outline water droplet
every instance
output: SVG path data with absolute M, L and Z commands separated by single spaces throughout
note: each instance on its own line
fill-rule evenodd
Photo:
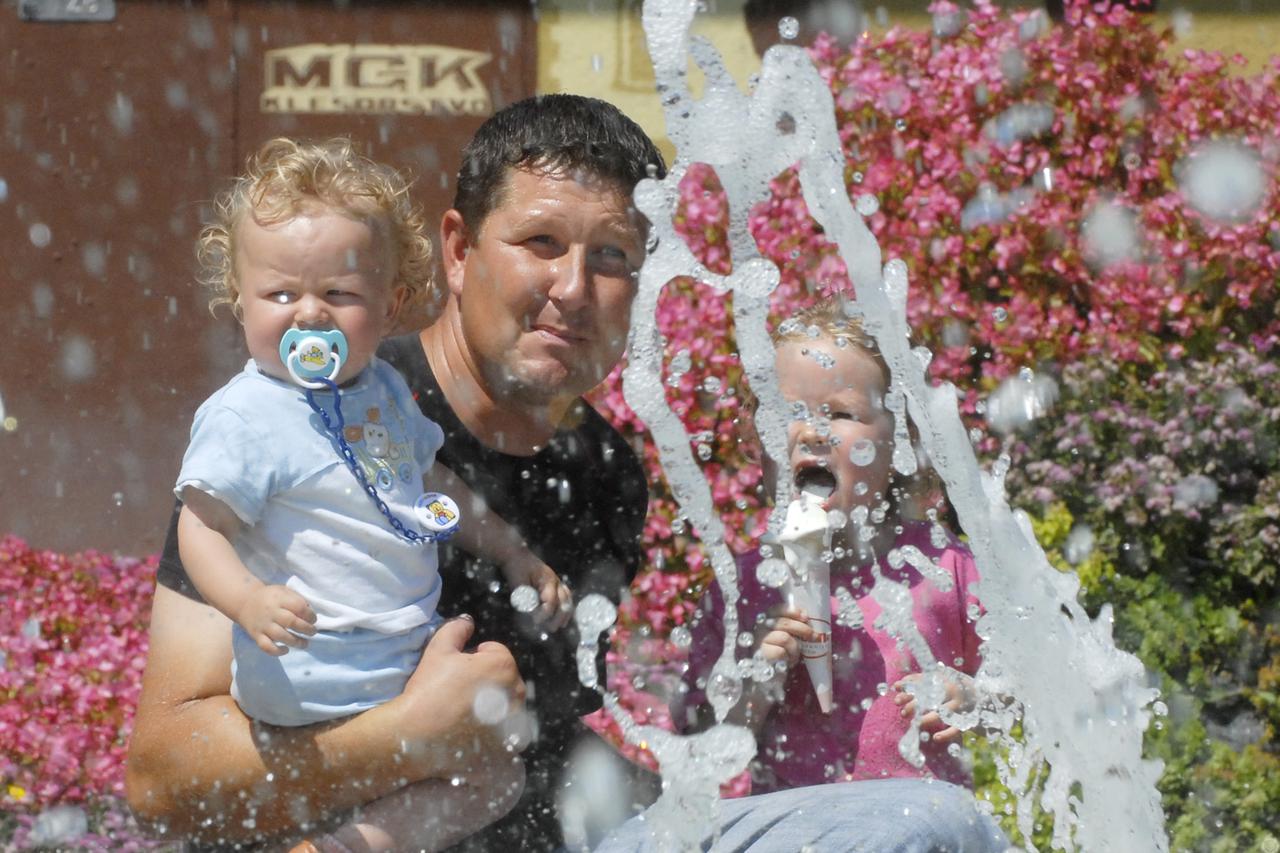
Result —
M 50 244 L 52 236 L 50 227 L 43 223 L 37 222 L 30 226 L 29 231 L 29 238 L 33 245 L 39 248 L 44 248 Z
M 1102 201 L 1095 205 L 1086 216 L 1080 228 L 1086 256 L 1095 267 L 1104 268 L 1123 262 L 1137 260 L 1141 252 L 1141 243 L 1136 213 L 1126 205 L 1113 201 Z
M 1008 311 L 1003 307 L 998 305 L 992 312 L 992 316 L 997 323 L 1002 323 L 1006 321 L 1008 317 Z
M 107 253 L 102 245 L 95 242 L 91 242 L 84 245 L 81 252 L 83 265 L 90 275 L 101 278 L 105 274 Z
M 1212 479 L 1202 474 L 1190 474 L 1175 484 L 1173 490 L 1173 507 L 1180 510 L 1201 509 L 1211 506 L 1217 502 L 1219 494 L 1218 484 Z
M 117 491 L 112 494 L 112 500 L 115 506 L 119 507 L 123 506 L 124 500 L 124 493 Z
M 55 847 L 68 845 L 88 833 L 88 819 L 83 809 L 77 806 L 65 805 L 56 805 L 38 815 L 27 838 L 28 844 L 33 847 Z
M 672 644 L 679 648 L 686 649 L 690 647 L 692 642 L 692 635 L 690 630 L 683 626 L 676 626 L 670 631 L 669 639 Z
M 787 40 L 793 40 L 798 36 L 800 27 L 799 22 L 795 17 L 787 16 L 780 19 L 778 25 L 778 32 L 782 39 Z
M 134 121 L 134 109 L 131 99 L 121 92 L 117 92 L 115 99 L 108 109 L 108 117 L 120 135 L 125 136 L 132 134 Z
M 850 449 L 849 454 L 850 461 L 855 465 L 862 466 L 870 465 L 874 461 L 876 454 L 876 450 L 874 442 L 866 438 L 860 438 L 854 442 Z
M 597 73 L 603 72 L 604 64 L 603 56 L 599 53 L 594 53 L 591 57 L 591 66 L 593 71 Z
M 724 708 L 726 712 L 740 701 L 742 693 L 741 679 L 730 670 L 725 670 L 717 665 L 707 682 L 706 691 L 707 697 L 715 709 Z
M 60 370 L 65 378 L 73 382 L 80 382 L 92 378 L 96 372 L 96 357 L 93 345 L 87 338 L 79 335 L 71 335 L 64 340 L 61 349 L 59 360 Z
M 1006 435 L 1028 425 L 1047 414 L 1058 399 L 1059 391 L 1057 384 L 1051 376 L 1036 374 L 1028 368 L 1023 368 L 1018 376 L 1005 379 L 988 400 L 986 404 L 988 422 L 996 431 Z
M 1194 26 L 1194 21 L 1193 14 L 1189 11 L 1185 9 L 1176 9 L 1171 13 L 1172 25 L 1175 36 L 1179 39 L 1186 39 L 1191 33 Z
M 777 558 L 763 559 L 756 569 L 757 578 L 763 586 L 774 589 L 781 588 L 787 581 L 790 575 L 790 568 L 786 562 Z
M 1063 545 L 1063 556 L 1073 565 L 1077 565 L 1086 560 L 1093 551 L 1095 538 L 1092 528 L 1088 524 L 1079 523 L 1074 526 L 1069 533 Z
M 538 592 L 531 585 L 522 585 L 515 588 L 510 594 L 510 603 L 517 612 L 526 613 L 531 613 L 540 605 L 540 598 Z
M 1264 172 L 1260 158 L 1254 149 L 1235 140 L 1217 140 L 1197 147 L 1175 166 L 1181 193 L 1196 210 L 1205 217 L 1227 224 L 1237 224 L 1251 219 L 1265 196 L 1269 182 Z
M 722 384 L 719 378 L 713 376 L 709 376 L 704 379 L 702 385 L 703 389 L 706 393 L 715 395 L 719 394 Z
M 856 209 L 863 217 L 871 217 L 879 211 L 879 204 L 878 200 L 874 195 L 868 194 L 863 194 L 858 196 L 856 203 Z
M 597 593 L 591 593 L 584 597 L 577 605 L 574 616 L 577 625 L 581 636 L 584 642 L 589 638 L 593 641 L 601 633 L 609 629 L 614 623 L 617 617 L 616 608 L 609 599 Z
M 510 710 L 510 699 L 506 690 L 494 685 L 483 685 L 476 690 L 473 699 L 473 714 L 479 722 L 485 725 L 495 725 L 503 721 L 507 716 Z
M 2 178 L 0 178 L 0 203 L 6 202 L 8 195 L 8 189 L 7 182 Z
M 709 461 L 713 455 L 713 450 L 708 444 L 697 444 L 697 454 L 699 459 L 703 461 Z
M 835 361 L 831 355 L 821 350 L 811 350 L 807 347 L 802 349 L 802 354 L 815 362 L 821 367 L 826 370 L 834 369 Z
M 862 184 L 865 178 L 864 174 L 860 171 L 855 171 L 852 176 L 853 182 L 856 184 Z

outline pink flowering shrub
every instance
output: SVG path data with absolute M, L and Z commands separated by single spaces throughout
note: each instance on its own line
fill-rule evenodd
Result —
M 14 536 L 4 536 L 0 542 L 0 660 L 0 822 L 18 838 L 30 828 L 31 816 L 55 804 L 81 805 L 98 819 L 95 831 L 128 834 L 129 821 L 121 809 L 125 755 L 147 650 L 146 634 L 156 561 L 115 558 L 94 552 L 68 556 L 33 550 Z
M 951 36 L 901 29 L 845 47 L 821 36 L 809 52 L 833 94 L 846 161 L 846 188 L 852 199 L 869 193 L 879 204 L 867 221 L 887 258 L 903 258 L 911 273 L 909 313 L 915 334 L 933 351 L 932 374 L 957 383 L 973 418 L 998 382 L 1026 367 L 1051 375 L 1073 362 L 1119 363 L 1148 378 L 1181 359 L 1217 360 L 1221 341 L 1260 349 L 1280 331 L 1277 295 L 1280 273 L 1280 58 L 1254 77 L 1239 74 L 1234 60 L 1203 52 L 1170 53 L 1169 36 L 1120 6 L 1069 3 L 1064 24 L 1052 25 L 1037 11 L 1004 12 L 982 0 L 970 8 L 936 3 L 934 14 L 964 23 Z M 668 285 L 657 319 L 667 341 L 668 399 L 683 418 L 734 548 L 752 547 L 764 525 L 758 469 L 740 447 L 734 423 L 743 388 L 728 302 L 703 284 L 680 279 Z M 684 625 L 711 571 L 663 486 L 655 449 L 645 446 L 654 497 L 644 539 L 649 564 L 621 611 L 617 647 L 646 642 L 647 657 L 619 659 L 613 685 L 648 718 L 664 694 L 635 689 L 655 666 L 678 672 L 682 651 L 664 640 L 673 625 Z M 761 253 L 778 264 L 782 279 L 770 306 L 774 324 L 820 296 L 852 291 L 841 259 L 807 212 L 794 171 L 775 179 L 770 198 L 751 212 L 750 227 Z M 730 270 L 727 203 L 713 169 L 694 163 L 682 181 L 677 226 L 694 252 L 715 272 Z M 644 429 L 624 403 L 616 372 L 595 400 L 620 428 L 643 436 Z M 1111 474 L 1122 487 L 1125 463 L 1118 459 Z M 1249 569 L 1258 578 L 1276 570 L 1263 565 Z M 1224 175 L 1221 151 L 1232 154 Z M 1161 442 L 1158 430 L 1142 440 Z

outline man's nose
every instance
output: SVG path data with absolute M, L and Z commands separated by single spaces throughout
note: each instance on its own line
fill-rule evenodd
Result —
M 551 286 L 547 296 L 563 310 L 571 310 L 585 304 L 587 298 L 589 277 L 586 251 L 581 247 L 575 247 L 558 258 L 552 270 Z

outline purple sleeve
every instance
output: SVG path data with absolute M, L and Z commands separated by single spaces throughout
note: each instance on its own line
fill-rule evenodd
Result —
M 722 653 L 725 637 L 723 594 L 718 583 L 714 580 L 700 599 L 695 617 L 689 627 L 692 635 L 688 666 L 683 676 L 686 692 L 676 697 L 671 704 L 672 718 L 677 731 L 684 732 L 693 722 L 690 712 L 706 702 L 705 683 Z M 778 591 L 762 587 L 756 577 L 756 568 L 760 561 L 757 553 L 737 557 L 739 595 L 737 610 L 739 616 L 738 631 L 753 632 L 759 615 L 782 600 Z M 752 649 L 735 645 L 735 659 L 748 658 L 754 653 Z
M 706 702 L 705 680 L 710 674 L 722 650 L 724 634 L 723 611 L 723 599 L 718 583 L 713 581 L 701 598 L 689 628 L 692 636 L 689 652 L 688 666 L 682 678 L 686 691 L 674 697 L 671 708 L 672 719 L 677 732 L 684 732 L 693 722 L 690 712 Z
M 981 642 L 976 630 L 976 618 L 971 618 L 970 613 L 980 613 L 984 610 L 972 587 L 981 579 L 971 551 L 957 543 L 945 549 L 941 559 L 941 565 L 950 570 L 955 579 L 954 593 L 958 615 L 959 640 L 965 665 L 958 668 L 970 675 L 976 674 L 981 661 Z

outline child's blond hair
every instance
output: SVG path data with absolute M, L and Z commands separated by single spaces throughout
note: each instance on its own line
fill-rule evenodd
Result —
M 841 340 L 860 349 L 873 360 L 881 373 L 885 389 L 891 386 L 891 373 L 871 335 L 867 333 L 858 317 L 849 315 L 845 310 L 845 300 L 840 297 L 832 297 L 812 305 L 780 323 L 771 335 L 775 346 L 785 342 L 803 342 L 817 338 L 828 338 L 842 347 Z
M 355 151 L 350 139 L 338 138 L 316 143 L 302 143 L 282 136 L 266 142 L 248 161 L 246 171 L 215 199 L 212 220 L 202 230 L 196 246 L 200 282 L 211 291 L 210 310 L 221 304 L 236 306 L 240 294 L 234 263 L 237 227 L 247 214 L 263 224 L 283 222 L 296 214 L 307 202 L 316 201 L 358 216 L 376 214 L 385 217 L 390 242 L 398 261 L 393 286 L 407 290 L 406 306 L 412 310 L 433 297 L 432 248 L 422 210 L 409 199 L 409 180 L 395 169 L 373 161 Z

